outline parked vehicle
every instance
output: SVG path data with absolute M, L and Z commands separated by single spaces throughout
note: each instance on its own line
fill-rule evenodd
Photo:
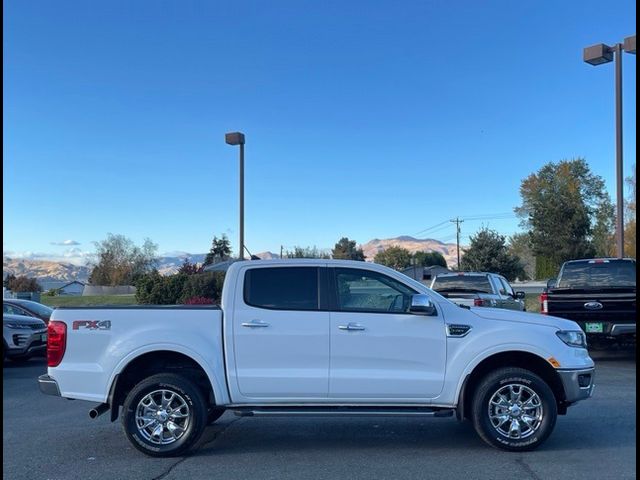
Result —
M 14 361 L 25 361 L 37 354 L 44 354 L 46 349 L 47 337 L 47 327 L 42 320 L 29 316 L 3 314 L 3 360 L 8 358 Z
M 46 323 L 49 322 L 53 309 L 47 306 L 37 302 L 29 300 L 15 299 L 5 299 L 3 301 L 3 314 L 21 315 L 39 318 Z
M 448 273 L 438 274 L 432 281 L 430 288 L 451 301 L 460 305 L 472 307 L 486 307 L 501 308 L 522 311 L 526 310 L 524 292 L 515 292 L 505 277 L 491 273 L 468 272 Z
M 226 274 L 221 307 L 208 306 L 56 308 L 49 324 L 48 373 L 38 379 L 43 393 L 99 403 L 89 412 L 92 418 L 111 410 L 112 422 L 121 411 L 125 433 L 135 448 L 151 456 L 180 455 L 193 446 L 205 427 L 228 409 L 241 416 L 284 415 L 301 416 L 398 415 L 469 418 L 482 439 L 494 447 L 516 451 L 534 449 L 551 434 L 558 414 L 565 414 L 569 406 L 592 395 L 595 365 L 587 353 L 584 334 L 573 321 L 501 309 L 462 309 L 425 286 L 387 267 L 366 262 L 304 259 L 300 260 L 239 261 L 232 264 Z
M 558 277 L 540 297 L 542 313 L 570 319 L 578 323 L 586 333 L 590 344 L 599 345 L 615 343 L 635 342 L 636 334 L 636 261 L 632 259 L 621 259 L 608 258 L 576 260 L 564 263 Z

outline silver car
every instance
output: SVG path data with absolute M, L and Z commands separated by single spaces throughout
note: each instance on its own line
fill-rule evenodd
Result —
M 38 318 L 19 315 L 3 314 L 3 360 L 8 358 L 14 361 L 25 361 L 37 354 L 42 354 L 46 351 L 47 339 L 47 328 L 44 321 Z
M 498 274 L 478 272 L 454 272 L 437 275 L 433 280 L 430 288 L 457 304 L 472 307 L 490 307 L 525 311 L 525 292 L 515 292 L 504 276 Z

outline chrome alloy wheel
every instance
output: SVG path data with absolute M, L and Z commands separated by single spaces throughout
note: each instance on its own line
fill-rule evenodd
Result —
M 512 439 L 524 439 L 535 433 L 540 426 L 543 418 L 543 408 L 541 399 L 535 391 L 526 386 L 519 384 L 509 384 L 502 387 L 491 396 L 488 411 L 491 424 L 502 436 Z
M 142 437 L 151 442 L 160 445 L 170 444 L 180 439 L 185 433 L 189 425 L 190 417 L 190 410 L 184 398 L 177 393 L 169 390 L 156 390 L 143 397 L 137 404 L 135 418 L 137 428 Z

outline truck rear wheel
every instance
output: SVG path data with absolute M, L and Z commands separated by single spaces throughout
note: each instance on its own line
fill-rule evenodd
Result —
M 472 417 L 475 430 L 484 441 L 494 447 L 511 451 L 524 451 L 534 449 L 544 442 L 553 430 L 557 417 L 557 405 L 553 392 L 546 382 L 532 372 L 521 368 L 503 368 L 490 373 L 481 380 L 473 395 Z
M 158 374 L 143 380 L 130 391 L 124 402 L 122 420 L 127 437 L 134 447 L 148 455 L 158 457 L 179 455 L 190 449 L 200 437 L 207 423 L 207 405 L 202 392 L 193 382 L 186 378 L 175 374 Z

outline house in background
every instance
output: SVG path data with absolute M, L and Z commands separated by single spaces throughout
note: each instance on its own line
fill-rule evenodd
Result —
M 425 267 L 418 265 L 413 266 L 400 271 L 404 274 L 415 280 L 416 280 L 430 287 L 431 282 L 438 274 L 445 273 L 451 273 L 451 270 L 441 266 L 437 265 Z
M 82 295 L 85 285 L 83 282 L 77 281 L 72 281 L 58 288 L 57 291 L 59 295 L 78 295 L 78 296 Z

